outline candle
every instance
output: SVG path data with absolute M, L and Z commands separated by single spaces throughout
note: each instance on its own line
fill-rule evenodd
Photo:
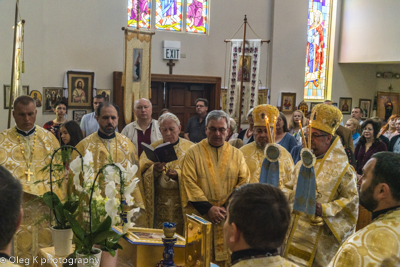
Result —
M 310 119 L 309 128 L 309 133 L 308 144 L 308 148 L 311 149 L 311 134 L 312 130 L 311 132 L 312 121 Z
M 276 131 L 276 116 L 274 117 L 273 132 L 273 143 L 275 143 Z
M 269 144 L 271 142 L 271 138 L 269 124 L 269 120 L 267 116 L 265 116 L 266 127 L 268 139 Z
M 302 126 L 301 122 L 299 122 L 299 124 L 301 132 L 302 137 L 303 147 L 306 147 L 306 141 Z

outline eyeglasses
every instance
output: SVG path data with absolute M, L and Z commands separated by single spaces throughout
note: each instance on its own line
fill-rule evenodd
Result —
M 221 133 L 222 134 L 224 134 L 227 130 L 227 128 L 220 128 L 218 129 L 214 127 L 208 127 L 208 130 L 213 133 L 217 132 L 217 131 Z
M 317 135 L 319 134 L 313 134 L 311 135 L 312 139 L 315 139 L 320 137 L 329 136 L 327 134 Z

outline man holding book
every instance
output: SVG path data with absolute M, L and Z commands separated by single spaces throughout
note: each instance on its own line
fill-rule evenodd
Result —
M 226 216 L 226 211 L 225 202 L 233 190 L 243 184 L 249 183 L 250 176 L 250 172 L 247 166 L 242 152 L 225 141 L 228 132 L 229 124 L 229 116 L 224 112 L 220 110 L 214 110 L 209 113 L 206 118 L 206 132 L 207 138 L 192 147 L 187 151 L 183 165 L 182 172 L 183 184 L 188 197 L 188 206 L 193 205 L 200 215 L 213 223 L 213 241 L 211 261 L 220 266 L 227 266 L 226 264 L 229 260 L 229 254 L 224 243 L 223 231 L 223 227 Z
M 185 154 L 190 147 L 195 144 L 183 138 L 179 138 L 181 127 L 179 119 L 173 113 L 165 113 L 159 117 L 158 122 L 163 139 L 152 143 L 151 146 L 154 150 L 144 148 L 145 153 L 142 153 L 140 160 L 140 169 L 142 176 L 141 186 L 145 196 L 146 216 L 146 220 L 148 227 L 161 229 L 164 222 L 172 222 L 176 223 L 177 234 L 184 235 L 184 223 L 182 199 L 187 199 L 184 193 L 182 178 L 182 166 Z M 147 153 L 155 153 L 148 156 Z M 172 151 L 168 149 L 172 146 Z

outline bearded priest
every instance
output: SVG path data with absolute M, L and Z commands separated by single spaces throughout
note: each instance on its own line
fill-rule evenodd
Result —
M 95 175 L 105 165 L 111 163 L 120 163 L 124 169 L 127 169 L 128 165 L 137 165 L 139 168 L 139 162 L 134 144 L 126 137 L 115 130 L 118 124 L 118 113 L 119 109 L 117 105 L 107 102 L 105 102 L 100 104 L 96 111 L 96 118 L 99 125 L 98 131 L 90 135 L 77 144 L 76 149 L 82 154 L 83 158 L 87 152 L 91 152 L 93 156 L 94 170 Z M 136 187 L 132 194 L 134 201 L 134 207 L 143 209 L 136 215 L 140 215 L 144 210 L 144 205 L 139 187 Z M 73 154 L 73 159 L 79 155 L 75 152 Z M 103 193 L 105 188 L 103 185 L 102 187 Z
M 13 115 L 16 125 L 0 134 L 0 165 L 4 166 L 12 175 L 20 181 L 23 187 L 23 210 L 25 218 L 15 235 L 14 242 L 14 255 L 25 258 L 31 258 L 35 256 L 40 248 L 52 246 L 52 240 L 50 224 L 46 223 L 36 224 L 40 219 L 50 212 L 48 208 L 40 201 L 31 202 L 51 189 L 48 184 L 49 176 L 47 172 L 40 172 L 41 169 L 51 162 L 51 155 L 55 149 L 59 148 L 59 143 L 55 136 L 48 131 L 35 124 L 37 112 L 34 99 L 28 96 L 24 95 L 16 98 L 13 105 L 14 106 Z M 54 191 L 60 199 L 64 198 L 64 192 L 57 187 Z M 34 184 L 36 181 L 46 181 L 43 183 Z
M 143 152 L 140 158 L 140 164 L 145 198 L 146 208 L 146 214 L 149 227 L 161 229 L 164 222 L 173 222 L 176 224 L 177 234 L 184 235 L 184 214 L 191 214 L 192 212 L 183 210 L 182 200 L 187 203 L 187 198 L 183 187 L 182 176 L 182 167 L 185 155 L 188 149 L 195 144 L 185 139 L 179 137 L 181 130 L 181 125 L 179 120 L 173 113 L 165 113 L 159 117 L 158 122 L 160 126 L 160 131 L 163 138 L 151 144 L 153 148 L 167 142 L 173 144 L 177 159 L 171 162 L 153 162 Z

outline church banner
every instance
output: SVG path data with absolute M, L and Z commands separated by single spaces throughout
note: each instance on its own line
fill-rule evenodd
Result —
M 151 99 L 151 94 L 150 90 L 151 82 L 151 43 L 153 32 L 132 30 L 130 29 L 125 29 L 125 56 L 124 71 L 122 81 L 122 85 L 124 88 L 124 118 L 126 125 L 133 121 L 132 117 L 134 101 L 143 98 Z
M 240 98 L 238 97 L 242 97 L 242 109 L 241 113 L 242 117 L 241 121 L 243 122 L 247 120 L 246 116 L 248 111 L 252 108 L 258 105 L 259 67 L 260 65 L 261 39 L 250 39 L 245 41 L 245 51 L 242 51 L 243 45 L 243 40 L 239 39 L 233 39 L 231 42 L 231 55 L 229 73 L 228 89 L 226 111 L 232 118 L 237 119 L 239 118 L 239 112 Z M 243 71 L 243 94 L 240 96 L 240 89 L 242 73 Z M 242 58 L 244 55 L 243 68 L 242 65 Z
M 24 94 L 22 90 L 21 75 L 21 73 L 24 73 L 23 64 L 23 50 L 24 28 L 24 24 L 21 20 L 17 25 L 16 36 L 15 52 L 14 63 L 13 87 L 12 89 L 13 93 L 13 100 L 17 97 Z

